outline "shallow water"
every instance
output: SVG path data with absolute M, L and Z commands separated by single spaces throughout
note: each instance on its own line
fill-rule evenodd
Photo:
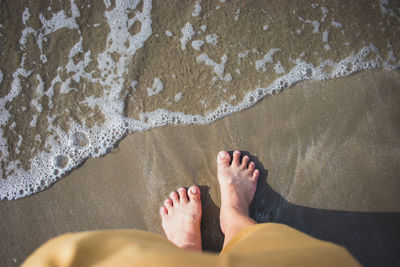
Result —
M 104 155 L 127 133 L 171 124 L 210 123 L 227 115 L 250 107 L 262 98 L 280 91 L 302 80 L 321 80 L 339 78 L 367 69 L 385 69 L 389 71 L 400 66 L 400 3 L 396 1 L 337 1 L 333 3 L 322 1 L 296 1 L 288 6 L 286 1 L 262 2 L 216 1 L 76 1 L 30 1 L 24 5 L 8 1 L 1 1 L 0 32 L 1 63 L 0 72 L 0 142 L 1 164 L 0 199 L 16 199 L 43 190 L 88 158 Z

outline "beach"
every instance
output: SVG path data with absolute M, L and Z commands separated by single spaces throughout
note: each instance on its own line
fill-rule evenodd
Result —
M 334 81 L 300 83 L 280 94 L 262 101 L 253 108 L 225 118 L 210 125 L 202 126 L 195 125 L 182 127 L 170 126 L 132 134 L 123 139 L 116 150 L 100 159 L 92 159 L 47 190 L 29 197 L 14 201 L 1 202 L 2 258 L 8 261 L 6 265 L 11 264 L 13 259 L 20 262 L 39 245 L 54 236 L 67 232 L 102 229 L 133 228 L 162 233 L 158 211 L 161 204 L 170 192 L 181 186 L 199 185 L 202 189 L 204 210 L 203 226 L 204 230 L 203 242 L 211 251 L 220 249 L 222 238 L 218 225 L 219 189 L 216 177 L 216 153 L 223 149 L 230 151 L 238 149 L 247 153 L 254 159 L 261 171 L 260 184 L 253 205 L 253 217 L 260 221 L 275 221 L 300 226 L 321 238 L 326 238 L 330 234 L 332 239 L 351 235 L 354 239 L 346 244 L 353 253 L 357 252 L 358 259 L 376 263 L 383 254 L 389 263 L 397 264 L 396 254 L 399 248 L 397 244 L 400 203 L 397 189 L 399 185 L 399 109 L 397 104 L 400 99 L 398 71 L 390 72 L 367 72 Z M 327 217 L 338 221 L 326 221 Z M 303 225 L 312 220 L 312 225 Z M 377 231 L 372 234 L 367 231 Z
M 3 266 L 17 266 L 44 241 L 63 233 L 104 229 L 140 229 L 162 234 L 158 209 L 170 192 L 180 187 L 200 186 L 203 206 L 202 232 L 204 250 L 219 252 L 224 238 L 219 228 L 220 193 L 216 173 L 216 155 L 221 150 L 239 150 L 250 156 L 260 171 L 260 180 L 249 214 L 257 221 L 285 223 L 312 236 L 345 246 L 359 262 L 366 266 L 399 266 L 400 182 L 400 71 L 398 27 L 398 2 L 343 2 L 332 3 L 300 1 L 296 4 L 229 1 L 193 1 L 189 2 L 133 1 L 132 5 L 116 2 L 16 3 L 2 1 L 0 77 L 1 145 L 0 239 L 0 256 Z

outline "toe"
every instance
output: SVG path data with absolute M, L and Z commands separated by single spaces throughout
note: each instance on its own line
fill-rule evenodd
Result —
M 237 166 L 241 165 L 240 164 L 240 152 L 238 151 L 234 151 L 233 156 L 233 158 L 232 165 Z
M 248 166 L 248 170 L 250 173 L 254 173 L 253 172 L 255 169 L 255 163 L 254 162 L 250 162 Z
M 180 188 L 178 189 L 179 197 L 179 201 L 182 203 L 187 203 L 188 201 L 186 190 L 185 188 Z
M 178 193 L 174 191 L 175 192 L 171 192 L 170 194 L 170 198 L 173 202 L 174 205 L 175 203 L 175 205 L 179 203 L 179 198 Z
M 240 167 L 244 169 L 248 166 L 249 158 L 247 155 L 243 157 L 242 162 Z
M 164 205 L 169 211 L 173 206 L 173 201 L 169 198 L 164 201 Z
M 193 186 L 189 188 L 188 193 L 189 198 L 190 202 L 199 202 L 200 200 L 200 190 L 197 186 Z
M 230 164 L 230 156 L 228 152 L 224 151 L 220 151 L 218 155 L 218 160 L 217 158 L 218 166 L 219 167 L 228 167 Z
M 163 217 L 167 215 L 168 213 L 167 208 L 163 206 L 160 208 L 160 215 Z
M 257 169 L 255 170 L 254 171 L 252 177 L 253 181 L 255 181 L 255 183 L 258 179 L 259 175 L 259 170 Z

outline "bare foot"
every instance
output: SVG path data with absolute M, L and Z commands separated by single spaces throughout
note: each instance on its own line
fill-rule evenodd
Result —
M 221 204 L 220 219 L 221 229 L 224 234 L 226 233 L 227 226 L 239 216 L 251 220 L 249 217 L 249 207 L 254 197 L 257 185 L 257 181 L 259 176 L 259 170 L 255 168 L 254 162 L 249 162 L 249 157 L 245 155 L 240 163 L 240 152 L 236 150 L 233 154 L 233 159 L 231 164 L 231 156 L 225 151 L 221 151 L 218 155 L 217 164 L 218 162 L 218 180 L 220 185 L 221 195 Z
M 170 241 L 180 248 L 184 249 L 201 250 L 202 243 L 201 242 L 201 234 L 200 229 L 202 210 L 200 195 L 200 189 L 196 186 L 192 186 L 187 192 L 185 188 L 179 188 L 176 192 L 172 192 L 169 197 L 165 200 L 164 205 L 161 209 L 160 212 L 162 220 L 162 225 L 168 239 Z

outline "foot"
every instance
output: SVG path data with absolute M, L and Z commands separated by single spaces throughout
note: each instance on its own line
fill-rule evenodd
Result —
M 160 212 L 162 220 L 162 225 L 168 239 L 170 241 L 180 248 L 184 249 L 201 250 L 201 234 L 200 229 L 202 210 L 200 195 L 200 190 L 197 186 L 193 186 L 188 190 L 179 187 L 178 192 L 172 192 L 169 197 L 165 200 L 164 204 L 161 208 Z
M 221 204 L 220 219 L 221 229 L 224 234 L 228 224 L 238 216 L 249 217 L 249 208 L 254 196 L 256 190 L 258 177 L 259 177 L 259 170 L 255 168 L 255 162 L 249 162 L 249 157 L 245 155 L 240 163 L 240 152 L 236 150 L 233 154 L 233 158 L 231 163 L 231 156 L 225 151 L 221 151 L 218 155 L 217 164 L 218 162 L 218 180 L 220 185 L 221 195 Z

